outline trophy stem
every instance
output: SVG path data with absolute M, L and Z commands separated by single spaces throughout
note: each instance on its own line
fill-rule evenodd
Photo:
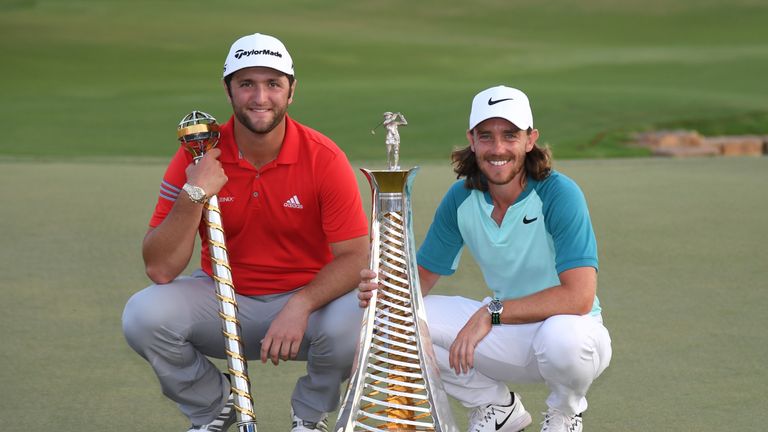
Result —
M 219 313 L 222 323 L 222 330 L 225 340 L 225 351 L 227 355 L 227 364 L 231 379 L 231 389 L 234 396 L 234 407 L 237 412 L 238 426 L 240 432 L 256 432 L 256 419 L 252 398 L 250 392 L 250 383 L 247 370 L 247 363 L 244 353 L 241 337 L 240 324 L 236 314 L 238 310 L 225 241 L 222 219 L 217 197 L 213 195 L 205 205 L 205 222 L 207 226 L 209 251 L 213 270 L 213 277 L 220 308 Z

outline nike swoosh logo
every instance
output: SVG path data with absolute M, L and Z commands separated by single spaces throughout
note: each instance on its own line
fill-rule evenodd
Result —
M 501 102 L 513 100 L 513 98 L 509 98 L 499 99 L 494 101 L 491 96 L 491 98 L 489 98 L 488 103 L 489 106 L 494 105 Z
M 524 216 L 523 221 L 524 224 L 529 224 L 537 220 L 539 218 L 537 217 L 533 218 L 528 220 L 526 216 Z
M 510 411 L 506 417 L 501 423 L 495 422 L 495 428 L 497 431 L 502 428 L 507 421 L 509 419 L 513 412 L 511 409 Z

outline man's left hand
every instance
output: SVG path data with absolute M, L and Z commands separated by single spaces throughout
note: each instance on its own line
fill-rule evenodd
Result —
M 468 373 L 470 369 L 474 367 L 474 356 L 475 348 L 480 341 L 490 332 L 492 326 L 490 317 L 484 304 L 467 322 L 458 334 L 450 348 L 449 359 L 450 366 L 457 374 Z

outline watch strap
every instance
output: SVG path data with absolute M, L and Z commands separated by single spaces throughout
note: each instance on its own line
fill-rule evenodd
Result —
M 500 313 L 498 312 L 494 312 L 492 313 L 491 314 L 491 324 L 493 325 L 497 325 L 501 324 L 500 317 Z

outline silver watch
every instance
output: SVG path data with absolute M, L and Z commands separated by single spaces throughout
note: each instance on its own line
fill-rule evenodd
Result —
M 487 310 L 491 316 L 491 325 L 497 325 L 501 324 L 500 316 L 504 309 L 502 301 L 498 298 L 494 298 L 487 306 Z
M 203 188 L 189 184 L 190 183 L 185 183 L 182 188 L 186 192 L 190 199 L 192 201 L 199 204 L 203 204 L 207 201 L 208 197 L 205 192 Z

